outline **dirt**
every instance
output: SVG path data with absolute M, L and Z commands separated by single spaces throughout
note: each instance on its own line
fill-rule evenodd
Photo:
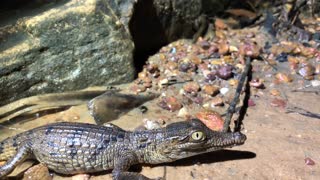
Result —
M 248 139 L 244 145 L 230 149 L 197 156 L 175 162 L 175 163 L 153 166 L 143 166 L 141 173 L 153 178 L 165 176 L 168 179 L 184 180 L 199 179 L 232 179 L 236 178 L 241 179 L 320 179 L 320 170 L 319 166 L 320 158 L 320 123 L 319 119 L 311 118 L 296 114 L 286 114 L 283 109 L 271 106 L 269 101 L 275 97 L 270 96 L 267 90 L 261 90 L 260 97 L 253 99 L 257 106 L 249 107 L 244 122 L 244 127 L 242 131 L 247 135 Z M 59 113 L 45 116 L 35 120 L 12 125 L 9 129 L 2 129 L 0 133 L 2 139 L 21 131 L 45 124 L 60 121 L 94 122 L 88 113 L 84 104 Z M 143 124 L 141 120 L 145 118 L 167 117 L 164 112 L 160 117 L 156 107 L 152 108 L 152 102 L 145 104 L 150 109 L 146 114 L 142 114 L 136 109 L 130 112 L 119 119 L 113 122 L 123 128 L 132 130 L 137 127 Z M 319 112 L 319 95 L 311 93 L 289 92 L 285 87 L 281 93 L 285 93 L 291 104 L 296 104 L 312 112 Z M 90 179 L 112 179 L 109 173 L 105 174 L 92 175 Z M 310 157 L 315 163 L 313 166 L 305 164 L 305 158 Z M 53 179 L 72 179 L 72 177 L 65 177 L 54 174 Z

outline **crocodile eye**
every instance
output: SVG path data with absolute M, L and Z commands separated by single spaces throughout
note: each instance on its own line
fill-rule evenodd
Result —
M 192 139 L 197 141 L 202 140 L 206 137 L 205 136 L 204 133 L 200 131 L 195 131 L 197 132 L 192 133 L 191 138 L 192 136 Z

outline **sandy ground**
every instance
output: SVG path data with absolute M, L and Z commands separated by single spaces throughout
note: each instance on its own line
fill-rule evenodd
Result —
M 270 102 L 273 97 L 269 95 L 267 90 L 261 90 L 260 97 L 252 98 L 257 105 L 248 108 L 247 114 L 243 122 L 244 126 L 242 132 L 246 134 L 248 139 L 244 145 L 225 150 L 197 156 L 175 162 L 175 163 L 153 166 L 143 166 L 141 173 L 149 177 L 155 178 L 164 176 L 169 180 L 173 179 L 178 180 L 187 180 L 198 179 L 200 180 L 219 179 L 306 179 L 315 180 L 320 178 L 320 170 L 319 166 L 320 158 L 320 123 L 319 119 L 311 118 L 293 113 L 287 114 L 284 109 L 277 107 L 271 107 Z M 20 131 L 34 127 L 36 122 L 37 126 L 63 120 L 86 122 L 94 122 L 86 110 L 86 106 L 82 105 L 70 109 L 64 112 L 45 116 L 35 120 L 12 125 L 10 129 L 5 128 L 0 131 L 1 138 L 15 134 Z M 312 112 L 320 112 L 319 95 L 308 93 L 290 93 L 288 88 L 285 86 L 280 90 L 285 93 L 290 105 L 297 105 Z M 152 103 L 147 105 L 151 111 L 145 114 L 140 114 L 134 110 L 113 123 L 127 129 L 133 129 L 142 124 L 141 118 L 160 116 L 157 112 L 152 110 Z M 92 175 L 90 179 L 111 179 L 110 172 Z M 305 158 L 310 157 L 316 164 L 312 166 L 305 164 Z M 54 174 L 53 176 L 55 180 L 64 179 L 72 179 L 72 177 L 64 177 Z

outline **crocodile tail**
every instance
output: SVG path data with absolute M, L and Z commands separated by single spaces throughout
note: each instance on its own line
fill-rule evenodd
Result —
M 15 141 L 17 141 L 16 139 L 16 135 L 15 137 L 11 137 L 4 140 L 5 141 L 0 142 L 0 161 L 5 161 L 9 159 L 15 155 L 18 149 L 18 143 Z

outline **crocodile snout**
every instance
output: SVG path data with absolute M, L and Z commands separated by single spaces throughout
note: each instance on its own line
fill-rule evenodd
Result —
M 245 142 L 247 138 L 245 137 L 247 136 L 239 132 L 235 132 L 234 134 L 233 132 L 233 137 L 235 144 L 240 145 L 245 143 L 243 142 Z

